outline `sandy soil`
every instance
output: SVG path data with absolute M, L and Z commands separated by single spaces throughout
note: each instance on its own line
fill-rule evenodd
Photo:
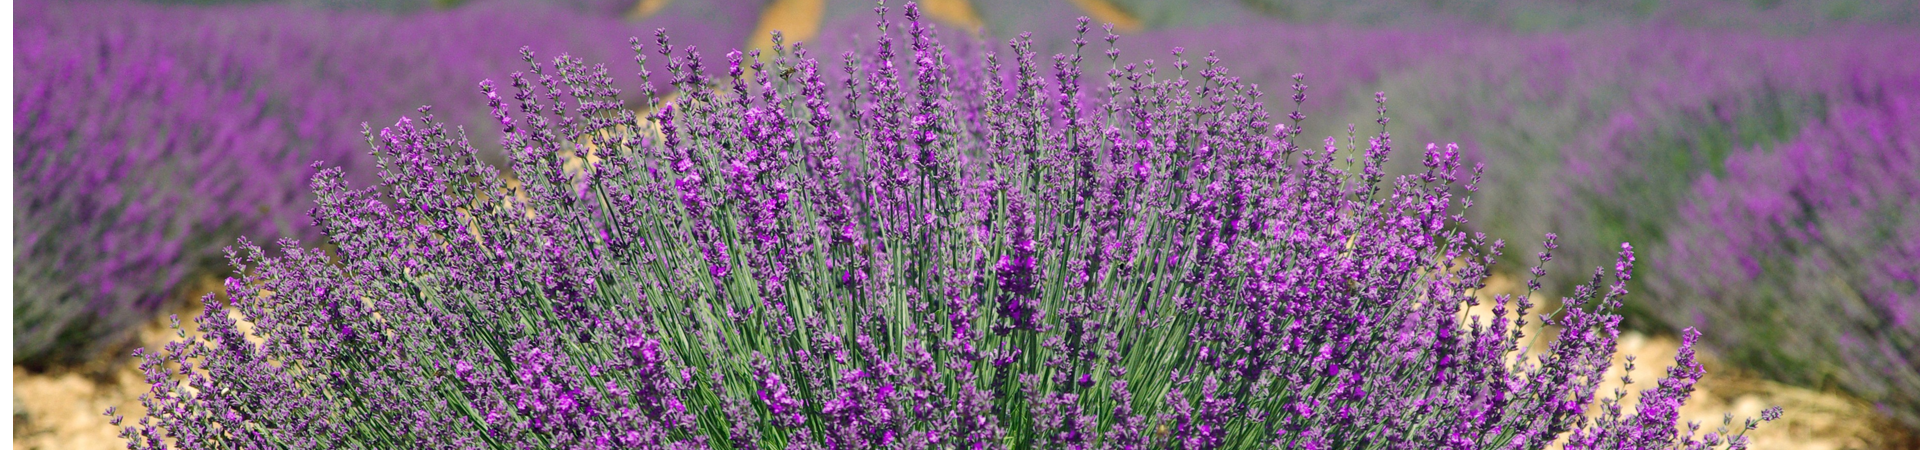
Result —
M 626 17 L 631 20 L 643 19 L 652 15 L 670 4 L 672 0 L 641 0 L 636 2 L 633 7 L 626 13 Z
M 1114 25 L 1114 31 L 1126 33 L 1138 32 L 1144 28 L 1143 23 L 1137 18 L 1111 2 L 1106 0 L 1069 0 L 1076 6 L 1086 13 L 1094 24 L 1110 23 Z
M 919 2 L 920 8 L 929 16 L 942 23 L 973 33 L 983 32 L 986 25 L 978 13 L 967 0 L 924 0 Z
M 747 48 L 761 50 L 764 55 L 771 54 L 772 44 L 770 33 L 777 30 L 782 32 L 784 42 L 810 41 L 818 34 L 825 12 L 825 0 L 776 0 L 766 7 L 754 32 L 748 36 Z
M 119 406 L 120 414 L 130 416 L 128 423 L 134 422 L 144 409 L 139 407 L 138 396 L 147 392 L 137 369 L 118 371 L 103 379 L 70 372 L 58 374 L 26 374 L 24 370 L 16 368 L 14 377 L 15 397 L 15 434 L 12 445 L 17 449 L 123 449 L 125 444 L 118 436 L 118 429 L 110 425 L 102 412 L 110 406 Z

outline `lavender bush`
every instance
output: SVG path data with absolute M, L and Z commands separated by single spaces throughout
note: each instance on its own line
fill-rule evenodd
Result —
M 343 167 L 358 180 L 372 180 L 350 134 L 364 117 L 399 115 L 424 102 L 484 110 L 485 102 L 437 80 L 476 78 L 510 69 L 493 57 L 528 43 L 576 46 L 583 54 L 614 58 L 628 51 L 623 45 L 595 45 L 672 23 L 692 29 L 689 40 L 715 49 L 742 43 L 760 2 L 750 0 L 722 5 L 712 17 L 689 19 L 690 10 L 671 8 L 640 24 L 535 5 L 486 1 L 450 11 L 401 16 L 361 11 L 330 11 L 283 5 L 191 7 L 122 2 L 57 2 L 23 1 L 17 13 L 15 125 L 16 210 L 15 361 L 37 370 L 81 361 L 119 345 L 169 299 L 169 292 L 186 275 L 219 265 L 219 247 L 237 236 L 318 238 L 318 230 L 291 218 L 312 201 L 296 170 L 315 160 Z M 493 120 L 481 112 L 454 121 L 482 125 Z M 570 23 L 565 32 L 538 24 Z M 729 27 L 708 22 L 746 23 Z
M 150 382 L 146 417 L 124 430 L 131 448 L 338 447 L 521 448 L 1251 448 L 1545 448 L 1711 448 L 1745 446 L 1744 433 L 1676 425 L 1677 410 L 1703 372 L 1689 349 L 1631 411 L 1596 389 L 1613 353 L 1615 317 L 1635 256 L 1624 244 L 1610 284 L 1597 268 L 1549 339 L 1522 335 L 1527 298 L 1495 298 L 1497 317 L 1464 317 L 1502 244 L 1462 230 L 1466 207 L 1480 170 L 1462 167 L 1457 149 L 1428 145 L 1422 173 L 1389 179 L 1381 168 L 1392 148 L 1381 95 L 1376 134 L 1364 139 L 1361 160 L 1339 161 L 1340 140 L 1301 145 L 1299 117 L 1270 118 L 1255 89 L 1235 80 L 1213 56 L 1194 64 L 1176 49 L 1166 63 L 1121 63 L 1109 34 L 1104 87 L 1083 92 L 1081 52 L 1055 55 L 1049 71 L 1028 40 L 1013 40 L 1010 53 L 957 53 L 942 45 L 909 4 L 904 32 L 883 18 L 875 44 L 824 66 L 798 44 L 768 55 L 728 53 L 725 78 L 706 77 L 697 51 L 633 41 L 642 81 L 665 56 L 664 77 L 684 95 L 662 106 L 644 84 L 646 118 L 626 110 L 607 68 L 564 55 L 544 65 L 525 52 L 528 68 L 501 84 L 481 83 L 522 186 L 513 189 L 429 109 L 367 136 L 380 162 L 381 184 L 354 188 L 337 168 L 316 175 L 314 217 L 338 252 L 298 248 L 274 258 L 248 242 L 230 256 L 242 276 L 227 283 L 240 323 L 211 301 L 195 335 L 141 356 Z M 956 61 L 984 57 L 981 72 L 954 71 Z
M 1669 317 L 1677 326 L 1696 326 L 1713 331 L 1710 343 L 1735 362 L 1766 371 L 1769 376 L 1810 386 L 1830 382 L 1878 403 L 1885 413 L 1920 428 L 1920 325 L 1913 316 L 1920 308 L 1920 204 L 1912 195 L 1920 190 L 1920 136 L 1920 97 L 1910 84 L 1862 99 L 1851 99 L 1796 139 L 1769 152 L 1741 153 L 1726 160 L 1724 176 L 1702 178 L 1681 210 L 1681 223 L 1656 261 L 1658 267 L 1677 275 L 1652 285 L 1661 296 L 1676 302 Z

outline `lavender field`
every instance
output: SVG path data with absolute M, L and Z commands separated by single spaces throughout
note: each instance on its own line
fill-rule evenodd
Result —
M 332 0 L 232 1 L 27 0 L 15 3 L 14 446 L 21 448 L 1920 448 L 1920 45 L 1920 5 L 1872 0 L 1626 1 L 928 0 L 918 3 L 839 0 Z

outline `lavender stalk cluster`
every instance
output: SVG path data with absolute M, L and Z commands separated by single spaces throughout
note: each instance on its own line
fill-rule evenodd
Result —
M 1725 162 L 1725 174 L 1699 179 L 1680 210 L 1681 222 L 1656 261 L 1657 267 L 1676 275 L 1651 286 L 1675 306 L 1666 317 L 1674 326 L 1693 326 L 1714 331 L 1707 342 L 1738 364 L 1763 370 L 1769 376 L 1799 384 L 1837 386 L 1877 404 L 1883 412 L 1911 427 L 1920 427 L 1920 323 L 1913 315 L 1920 310 L 1920 203 L 1912 195 L 1920 190 L 1920 98 L 1912 82 L 1901 87 L 1845 99 L 1825 117 L 1807 124 L 1804 134 L 1774 149 L 1736 154 Z
M 709 77 L 701 53 L 664 37 L 631 43 L 642 81 L 644 104 L 627 108 L 607 67 L 565 55 L 544 61 L 523 50 L 527 70 L 481 86 L 520 185 L 481 162 L 468 137 L 426 109 L 366 136 L 379 162 L 379 184 L 355 187 L 337 167 L 314 176 L 314 218 L 333 248 L 303 248 L 289 239 L 278 257 L 246 241 L 229 254 L 240 276 L 227 281 L 230 303 L 209 302 L 196 334 L 140 355 L 150 383 L 146 415 L 123 429 L 130 448 L 1190 448 L 1743 448 L 1745 431 L 1678 423 L 1676 412 L 1703 373 L 1690 350 L 1631 408 L 1596 390 L 1615 350 L 1616 309 L 1634 272 L 1634 251 L 1623 244 L 1611 273 L 1597 267 L 1546 336 L 1523 336 L 1532 307 L 1525 296 L 1493 296 L 1494 316 L 1469 316 L 1503 242 L 1462 230 L 1482 168 L 1463 164 L 1455 146 L 1425 146 L 1420 173 L 1390 178 L 1382 168 L 1393 148 L 1380 94 L 1376 133 L 1303 142 L 1300 112 L 1272 117 L 1255 86 L 1241 82 L 1213 56 L 1123 62 L 1110 31 L 1100 52 L 1080 19 L 1074 51 L 1045 57 L 1021 38 L 996 51 L 964 54 L 944 45 L 910 2 L 901 24 L 881 6 L 876 41 L 824 63 L 800 43 L 723 56 L 724 77 Z M 1303 103 L 1309 84 L 1296 75 L 1289 93 Z
M 374 180 L 354 132 L 367 116 L 393 117 L 423 103 L 463 107 L 475 113 L 450 120 L 470 124 L 490 124 L 483 100 L 440 80 L 476 78 L 510 70 L 514 65 L 493 57 L 529 44 L 576 47 L 583 54 L 619 59 L 629 50 L 613 41 L 653 27 L 546 6 L 501 1 L 479 2 L 453 10 L 401 16 L 367 11 L 331 11 L 291 5 L 167 6 L 125 1 L 29 1 L 21 2 L 17 15 L 15 123 L 16 214 L 15 363 L 37 370 L 78 364 L 110 350 L 119 355 L 133 332 L 176 299 L 172 291 L 190 276 L 223 268 L 219 250 L 236 237 L 320 239 L 320 230 L 298 218 L 314 198 L 302 185 L 309 162 L 343 167 L 356 180 Z M 744 40 L 760 2 L 747 0 L 722 4 L 691 20 L 686 17 L 700 5 L 666 9 L 650 20 L 698 29 L 687 37 L 704 45 L 736 45 Z M 570 23 L 559 33 L 539 23 Z

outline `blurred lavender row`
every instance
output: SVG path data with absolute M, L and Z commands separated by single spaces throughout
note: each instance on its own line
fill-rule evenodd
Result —
M 303 216 L 312 199 L 303 182 L 315 161 L 368 176 L 368 144 L 358 135 L 363 122 L 383 123 L 426 103 L 471 115 L 446 117 L 455 125 L 488 125 L 475 80 L 511 71 L 521 46 L 614 61 L 633 58 L 624 41 L 668 27 L 686 44 L 731 49 L 744 40 L 762 4 L 757 0 L 675 5 L 639 22 L 557 6 L 501 1 L 471 3 L 450 10 L 401 15 L 354 9 L 319 9 L 296 5 L 175 6 L 128 2 L 57 2 L 30 0 L 19 3 L 16 14 L 16 210 L 15 361 L 36 369 L 75 362 L 117 345 L 167 301 L 174 286 L 212 260 L 239 235 L 268 240 L 287 235 L 309 241 L 320 237 Z
M 1518 235 L 1554 231 L 1566 236 L 1565 260 L 1579 268 L 1606 264 L 1612 256 L 1591 247 L 1619 241 L 1675 243 L 1651 249 L 1650 259 L 1671 262 L 1648 272 L 1634 288 L 1653 293 L 1627 305 L 1628 326 L 1653 330 L 1697 327 L 1707 335 L 1706 344 L 1734 364 L 1781 381 L 1812 387 L 1837 387 L 1878 404 L 1909 427 L 1920 427 L 1920 365 L 1915 364 L 1915 329 L 1898 325 L 1897 312 L 1913 310 L 1913 257 L 1857 251 L 1806 252 L 1807 240 L 1756 238 L 1778 233 L 1779 222 L 1759 213 L 1677 213 L 1728 207 L 1789 190 L 1810 199 L 1794 214 L 1852 216 L 1878 224 L 1881 234 L 1906 227 L 1912 213 L 1896 208 L 1851 206 L 1850 202 L 1908 201 L 1915 189 L 1895 190 L 1895 178 L 1912 179 L 1920 170 L 1897 137 L 1920 129 L 1911 117 L 1862 109 L 1915 95 L 1920 73 L 1920 32 L 1876 27 L 1845 27 L 1797 37 L 1644 27 L 1594 30 L 1543 36 L 1390 79 L 1384 89 L 1416 94 L 1402 100 L 1415 140 L 1434 135 L 1467 135 L 1470 159 L 1509 162 L 1526 170 L 1492 170 L 1476 223 L 1491 234 Z M 1778 160 L 1826 180 L 1812 183 L 1740 169 L 1760 159 Z M 1822 159 L 1880 160 L 1886 173 L 1857 179 Z M 1826 282 L 1868 283 L 1879 289 L 1878 305 L 1860 306 L 1859 296 Z M 1898 244 L 1900 238 L 1861 234 L 1847 242 L 1875 241 L 1862 249 Z M 1755 261 L 1777 261 L 1756 272 L 1728 271 L 1724 267 Z M 1829 232 L 1850 235 L 1871 229 L 1833 225 Z M 1726 177 L 1716 192 L 1702 193 L 1699 184 Z M 1870 283 L 1861 273 L 1884 273 Z M 1717 242 L 1740 242 L 1738 246 L 1712 247 Z
M 1672 212 L 1695 178 L 1711 173 L 1730 154 L 1763 149 L 1766 144 L 1792 139 L 1803 122 L 1821 116 L 1829 103 L 1849 99 L 1920 74 L 1916 51 L 1888 34 L 1920 38 L 1920 34 L 1880 30 L 1831 33 L 1793 38 L 1691 31 L 1623 29 L 1543 36 L 1528 42 L 1483 45 L 1448 62 L 1388 79 L 1387 88 L 1411 85 L 1436 86 L 1400 100 L 1412 113 L 1405 124 L 1416 138 L 1447 132 L 1473 136 L 1464 144 L 1474 159 L 1514 161 L 1529 169 L 1489 172 L 1490 184 L 1509 188 L 1490 195 L 1479 222 L 1491 232 L 1532 233 L 1556 231 L 1582 243 L 1659 239 L 1673 220 Z M 1604 265 L 1611 255 L 1569 249 L 1565 256 L 1579 266 Z
M 1882 410 L 1909 424 L 1920 424 L 1920 294 L 1920 197 L 1920 84 L 1909 84 L 1836 106 L 1828 116 L 1810 122 L 1801 136 L 1768 152 L 1747 152 L 1728 157 L 1723 175 L 1706 177 L 1694 184 L 1657 267 L 1670 275 L 1654 285 L 1659 296 L 1676 302 L 1666 308 L 1676 322 L 1720 330 L 1709 338 L 1743 366 L 1761 369 L 1778 378 L 1809 385 L 1837 383 L 1876 401 Z

